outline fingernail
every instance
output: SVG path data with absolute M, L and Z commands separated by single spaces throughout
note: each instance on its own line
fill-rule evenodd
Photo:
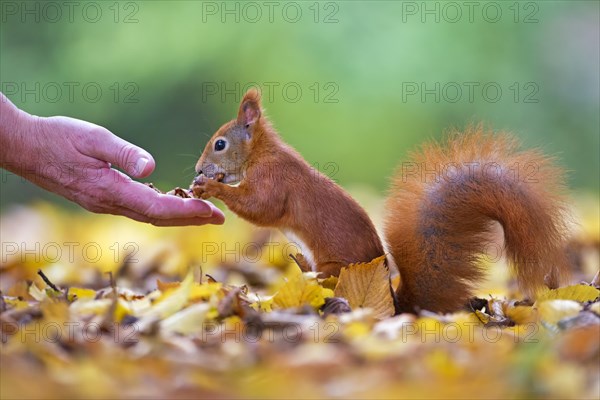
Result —
M 211 208 L 212 212 L 211 216 L 219 216 L 224 217 L 223 212 L 217 207 L 213 204 L 211 202 Z
M 134 174 L 138 175 L 142 174 L 145 168 L 149 161 L 147 158 L 143 158 L 143 157 L 139 159 L 136 164 Z
M 211 217 L 216 221 L 213 223 L 219 224 L 219 225 L 224 223 L 225 219 L 225 216 L 223 212 L 219 209 L 215 207 L 213 211 L 214 211 L 212 216 Z

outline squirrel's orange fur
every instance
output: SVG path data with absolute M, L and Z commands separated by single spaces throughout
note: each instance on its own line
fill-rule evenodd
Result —
M 506 252 L 524 289 L 531 290 L 545 283 L 554 286 L 563 277 L 566 263 L 562 248 L 565 231 L 565 210 L 560 196 L 563 186 L 563 172 L 537 150 L 519 151 L 517 140 L 506 134 L 494 135 L 477 126 L 461 134 L 453 133 L 443 145 L 432 143 L 426 145 L 397 171 L 386 206 L 385 237 L 401 275 L 401 284 L 397 291 L 398 311 L 414 312 L 421 309 L 439 312 L 455 311 L 467 303 L 473 286 L 483 275 L 476 258 L 485 248 L 493 221 L 499 222 L 504 230 Z M 241 217 L 257 225 L 278 228 L 305 244 L 306 262 L 325 275 L 338 275 L 341 268 L 351 263 L 367 262 L 385 253 L 374 226 L 364 210 L 341 188 L 326 176 L 316 171 L 292 148 L 283 142 L 262 112 L 258 91 L 251 90 L 243 97 L 237 119 L 224 124 L 209 141 L 196 167 L 199 177 L 195 182 L 205 198 L 216 197 Z M 225 177 L 222 183 L 212 179 L 218 174 Z M 238 182 L 238 187 L 226 185 Z

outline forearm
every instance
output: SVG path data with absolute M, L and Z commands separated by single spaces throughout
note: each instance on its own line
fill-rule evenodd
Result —
M 285 212 L 284 207 L 285 202 L 279 191 L 262 187 L 258 190 L 251 190 L 247 185 L 243 183 L 236 187 L 229 186 L 221 183 L 217 183 L 218 187 L 214 196 L 224 202 L 227 207 L 235 213 L 245 219 L 259 226 L 277 225 Z

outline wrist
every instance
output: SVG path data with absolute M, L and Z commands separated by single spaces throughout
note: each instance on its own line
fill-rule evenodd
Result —
M 27 152 L 28 137 L 35 133 L 39 117 L 33 116 L 17 108 L 4 94 L 0 93 L 0 167 L 12 170 L 11 165 L 17 162 L 23 161 L 23 157 Z

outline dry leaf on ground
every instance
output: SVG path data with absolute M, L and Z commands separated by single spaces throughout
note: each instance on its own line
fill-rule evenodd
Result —
M 381 319 L 394 315 L 394 304 L 390 288 L 389 271 L 385 263 L 385 256 L 381 256 L 367 263 L 352 264 L 342 269 L 334 293 L 336 297 L 342 297 L 347 299 L 352 309 L 363 308 L 370 308 L 376 318 Z

